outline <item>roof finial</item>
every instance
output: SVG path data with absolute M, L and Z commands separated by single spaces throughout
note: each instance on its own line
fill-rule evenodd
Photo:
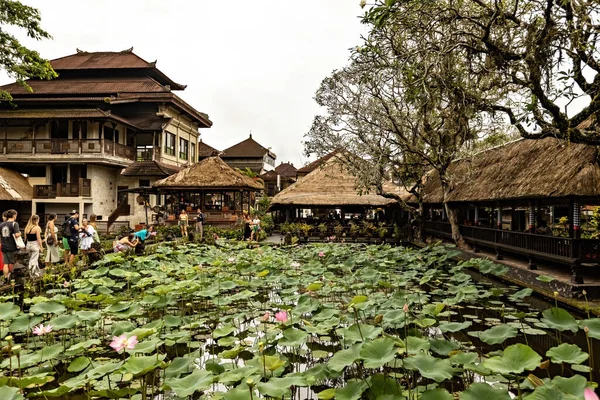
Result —
M 249 138 L 252 138 L 252 131 L 250 130 Z

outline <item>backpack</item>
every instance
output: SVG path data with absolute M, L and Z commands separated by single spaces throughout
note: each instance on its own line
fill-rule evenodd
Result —
M 61 226 L 61 232 L 62 236 L 66 238 L 71 237 L 71 228 L 70 224 L 71 218 L 68 218 Z

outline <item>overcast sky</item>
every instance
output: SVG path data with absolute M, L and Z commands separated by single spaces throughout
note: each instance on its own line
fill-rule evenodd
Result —
M 348 62 L 349 48 L 360 44 L 360 34 L 365 31 L 358 18 L 361 13 L 358 0 L 211 0 L 178 1 L 134 0 L 20 0 L 25 4 L 38 8 L 42 16 L 42 25 L 54 39 L 37 42 L 27 40 L 23 43 L 39 51 L 43 57 L 51 59 L 73 54 L 77 48 L 88 51 L 118 51 L 134 47 L 134 52 L 148 61 L 158 60 L 157 67 L 175 81 L 187 85 L 186 91 L 176 93 L 197 109 L 208 114 L 214 123 L 213 128 L 201 130 L 201 136 L 205 142 L 220 150 L 246 139 L 251 129 L 254 139 L 277 154 L 277 163 L 291 161 L 297 166 L 306 163 L 301 142 L 319 108 L 312 98 L 322 79 Z M 0 83 L 9 83 L 5 76 Z

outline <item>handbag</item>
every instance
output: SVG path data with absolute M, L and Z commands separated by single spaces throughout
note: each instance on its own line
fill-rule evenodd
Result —
M 54 245 L 55 242 L 53 237 L 51 236 L 50 236 L 46 238 L 46 244 L 50 246 Z
M 24 249 L 26 246 L 24 242 L 22 237 L 16 237 L 13 233 L 13 237 L 15 241 L 17 249 Z

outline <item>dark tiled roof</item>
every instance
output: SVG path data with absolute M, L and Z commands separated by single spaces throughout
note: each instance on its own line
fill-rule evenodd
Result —
M 117 52 L 90 52 L 82 51 L 78 49 L 77 53 L 50 61 L 53 68 L 58 71 L 63 70 L 101 69 L 115 69 L 138 68 L 155 68 L 155 62 L 150 63 L 133 53 L 133 49 Z
M 4 110 L 0 111 L 0 119 L 56 119 L 67 118 L 71 119 L 86 118 L 106 118 L 110 116 L 110 112 L 106 112 L 99 109 L 39 109 L 35 110 L 23 109 L 19 109 L 15 110 Z
M 178 167 L 170 165 L 165 164 L 157 161 L 135 161 L 121 172 L 121 175 L 126 176 L 142 176 L 165 177 L 169 176 L 178 172 L 182 169 Z
M 53 94 L 103 94 L 134 93 L 165 93 L 171 91 L 150 77 L 131 77 L 129 78 L 75 78 L 48 80 L 37 80 L 31 79 L 26 82 L 33 89 L 33 93 L 29 91 L 21 85 L 15 82 L 7 85 L 1 86 L 0 89 L 8 91 L 14 98 L 24 94 L 28 97 L 36 95 Z
M 229 148 L 224 150 L 221 156 L 222 159 L 231 158 L 262 158 L 265 154 L 270 153 L 275 158 L 275 154 L 252 139 L 252 134 L 249 138 Z
M 170 118 L 159 117 L 152 113 L 146 113 L 142 114 L 137 114 L 129 117 L 125 117 L 130 123 L 141 130 L 150 131 L 157 131 L 162 130 L 165 125 L 170 121 Z
M 274 171 L 269 171 L 261 175 L 260 176 L 261 179 L 266 182 L 269 181 L 275 181 L 277 180 L 277 176 L 278 174 Z
M 326 162 L 336 154 L 337 154 L 338 150 L 334 150 L 334 151 L 312 162 L 301 168 L 295 172 L 305 174 L 309 173 L 318 168 Z
M 198 144 L 198 156 L 204 158 L 214 156 L 218 154 L 219 152 L 218 150 L 200 140 Z
M 283 177 L 296 177 L 296 168 L 290 163 L 281 163 L 280 165 L 275 168 L 275 172 L 279 175 Z

